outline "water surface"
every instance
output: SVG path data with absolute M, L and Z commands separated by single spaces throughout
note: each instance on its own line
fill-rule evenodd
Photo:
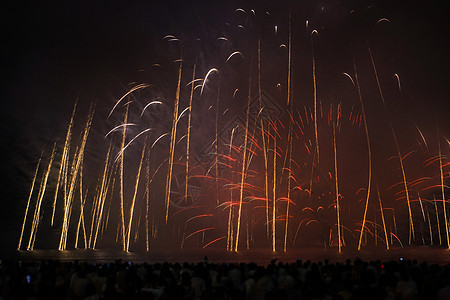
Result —
M 136 263 L 143 262 L 153 263 L 170 262 L 196 262 L 203 261 L 206 255 L 209 262 L 218 263 L 238 263 L 242 262 L 246 263 L 253 262 L 263 265 L 269 264 L 273 260 L 289 263 L 299 260 L 323 261 L 326 259 L 332 262 L 343 262 L 348 259 L 352 260 L 359 258 L 367 261 L 374 260 L 386 261 L 403 259 L 408 260 L 415 260 L 422 262 L 445 264 L 450 263 L 450 249 L 426 246 L 415 247 L 395 248 L 389 250 L 381 249 L 366 249 L 359 251 L 351 249 L 343 249 L 341 253 L 334 248 L 315 248 L 315 247 L 292 249 L 286 252 L 281 251 L 273 252 L 267 249 L 259 249 L 243 250 L 236 253 L 214 248 L 204 249 L 154 249 L 148 252 L 125 252 L 112 249 L 102 250 L 78 249 L 62 251 L 50 250 L 18 251 L 4 255 L 3 258 L 26 260 L 52 260 L 71 261 L 76 260 L 98 262 L 109 262 L 119 259 Z

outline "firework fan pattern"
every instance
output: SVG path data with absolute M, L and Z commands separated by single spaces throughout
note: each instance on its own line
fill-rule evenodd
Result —
M 292 4 L 276 13 L 240 8 L 227 12 L 229 20 L 218 29 L 209 29 L 207 38 L 194 38 L 169 34 L 161 38 L 157 47 L 165 53 L 150 68 L 140 71 L 133 82 L 115 89 L 120 91 L 110 105 L 94 100 L 87 110 L 75 100 L 71 114 L 64 120 L 64 131 L 52 139 L 37 158 L 24 209 L 17 249 L 24 250 L 46 247 L 62 250 L 76 248 L 97 249 L 114 247 L 124 251 L 151 250 L 154 245 L 176 248 L 220 248 L 235 252 L 242 249 L 263 248 L 281 252 L 304 245 L 336 248 L 338 252 L 347 247 L 359 249 L 366 247 L 390 248 L 424 244 L 450 248 L 448 209 L 450 166 L 448 159 L 450 141 L 440 129 L 439 119 L 433 124 L 425 124 L 404 109 L 408 87 L 402 81 L 402 70 L 385 66 L 388 59 L 380 40 L 365 32 L 352 29 L 338 50 L 329 25 L 305 18 L 296 6 Z M 377 18 L 368 26 L 380 36 L 395 28 L 395 22 L 387 18 Z M 39 245 L 41 237 L 50 235 L 53 245 Z

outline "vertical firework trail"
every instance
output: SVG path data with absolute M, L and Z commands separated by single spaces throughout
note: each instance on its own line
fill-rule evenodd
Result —
M 289 107 L 291 104 L 291 99 L 290 95 L 291 87 L 291 67 L 292 43 L 292 38 L 291 19 L 291 11 L 289 11 L 289 15 L 288 34 L 288 68 L 287 87 L 287 92 L 288 90 L 287 99 L 287 106 Z M 313 63 L 315 66 L 315 62 L 313 57 Z M 315 75 L 313 75 L 314 77 L 315 79 Z
M 52 225 L 53 227 L 57 199 L 60 183 L 61 177 L 65 174 L 65 170 L 67 167 L 66 161 L 67 161 L 69 153 L 71 136 L 72 132 L 73 123 L 77 105 L 77 101 L 76 101 L 73 109 L 72 114 L 67 131 L 62 155 L 61 159 L 59 172 L 57 181 L 55 194 L 52 209 L 51 227 Z
M 318 124 L 317 117 L 317 93 L 316 72 L 316 64 L 314 50 L 314 34 L 318 35 L 318 34 L 317 30 L 313 30 L 311 34 L 311 40 L 312 62 L 312 71 L 313 81 L 314 103 L 314 124 L 315 140 L 316 148 L 315 150 L 316 152 L 317 168 L 319 168 L 320 155 L 319 148 Z
M 450 250 L 449 226 L 447 218 L 446 202 L 444 188 L 445 187 L 444 183 L 444 179 L 443 168 L 442 159 L 441 144 L 439 136 L 439 129 L 438 131 L 438 144 L 439 158 L 440 174 L 442 198 L 443 208 L 444 219 L 444 223 L 446 231 L 447 242 L 447 246 Z
M 276 180 L 277 176 L 276 178 L 277 152 L 277 136 L 276 132 L 275 133 L 273 139 L 274 140 L 273 151 L 273 197 L 272 202 L 273 200 L 272 215 L 272 251 L 275 252 L 276 250 Z M 274 131 L 276 131 L 276 129 L 274 127 Z
M 234 249 L 236 253 L 238 250 L 240 230 L 241 221 L 242 207 L 243 199 L 244 185 L 246 169 L 247 155 L 248 133 L 249 125 L 249 121 L 251 98 L 251 89 L 252 79 L 249 75 L 249 84 L 248 89 L 247 106 L 246 117 L 245 132 L 242 162 L 240 188 L 239 202 L 236 232 L 235 247 Z M 252 63 L 250 60 L 250 75 L 251 73 L 251 67 Z
M 366 40 L 367 45 L 370 56 L 373 69 L 375 75 L 380 97 L 382 101 L 384 109 L 388 119 L 392 134 L 394 139 L 398 157 L 400 166 L 402 173 L 403 181 L 405 192 L 407 202 L 409 217 L 409 228 L 410 232 L 409 237 L 409 244 L 411 244 L 411 235 L 414 241 L 415 235 L 414 225 L 411 208 L 410 201 L 410 197 L 407 182 L 406 174 L 404 169 L 403 158 L 402 158 L 397 136 L 393 127 L 391 119 L 386 105 L 385 100 L 384 94 L 382 90 L 378 74 L 375 63 L 370 46 L 368 41 Z
M 30 204 L 30 201 L 33 193 L 34 187 L 38 172 L 40 164 L 42 158 L 43 150 L 37 164 L 32 183 L 29 195 L 27 202 L 26 210 L 25 211 L 24 218 L 21 230 L 21 232 L 18 245 L 17 250 L 20 250 L 22 242 L 24 229 L 25 227 L 27 217 Z
M 429 212 L 428 205 L 426 205 L 427 217 L 429 227 L 430 239 L 430 245 L 433 245 L 433 233 L 431 223 Z
M 86 249 L 88 248 L 87 237 L 85 222 L 84 211 L 84 206 L 85 206 L 88 193 L 87 189 L 83 195 L 83 164 L 84 160 L 83 159 L 80 169 L 79 191 L 80 199 L 80 214 L 76 232 L 75 248 L 77 248 L 78 244 L 78 237 L 80 229 L 80 227 L 82 227 L 84 240 L 84 248 Z
M 187 129 L 186 155 L 186 159 L 185 178 L 185 202 L 187 202 L 188 194 L 189 171 L 189 166 L 190 144 L 190 135 L 192 112 L 192 106 L 194 90 L 194 84 L 195 80 L 197 63 L 195 63 L 193 67 L 193 69 L 191 87 L 189 102 L 189 111 Z
M 419 191 L 417 191 L 418 196 L 418 200 L 420 205 L 423 218 L 423 221 L 426 222 L 426 220 L 423 206 L 423 202 L 421 197 Z
M 337 155 L 336 134 L 336 126 L 338 126 L 337 121 L 338 123 L 338 119 L 336 117 L 336 122 L 333 121 L 333 140 L 334 160 L 335 190 L 336 204 L 337 220 L 338 242 L 338 251 L 341 252 L 341 231 L 340 212 L 339 193 L 338 174 Z M 338 115 L 338 109 L 336 115 Z
M 142 149 L 142 152 L 138 169 L 136 177 L 136 180 L 134 192 L 130 209 L 129 222 L 127 229 L 127 231 L 126 252 L 129 252 L 130 239 L 131 233 L 132 222 L 134 214 L 134 211 L 137 194 L 142 166 L 144 159 L 146 147 L 148 140 L 148 136 L 147 136 Z
M 79 248 L 78 247 L 78 244 L 80 227 L 82 227 L 84 240 L 84 248 L 86 249 L 88 248 L 86 231 L 84 217 L 84 208 L 86 201 L 87 195 L 87 191 L 84 195 L 84 200 L 83 197 L 83 189 L 82 184 L 83 180 L 82 177 L 83 171 L 81 170 L 80 174 L 80 178 L 79 182 L 80 184 L 79 189 L 80 187 L 80 214 L 77 226 L 76 232 L 75 245 L 75 249 Z
M 98 219 L 98 211 L 100 199 L 101 189 L 100 183 L 98 181 L 96 188 L 95 194 L 93 202 L 91 209 L 91 223 L 89 233 L 88 248 L 91 248 L 93 234 L 95 229 L 94 229 L 96 222 L 97 217 Z M 81 168 L 80 171 L 80 182 L 82 179 L 82 170 Z M 83 164 L 81 167 L 82 168 Z
M 291 120 L 289 127 L 288 136 L 288 147 L 286 155 L 286 157 L 289 157 L 288 169 L 287 194 L 286 215 L 285 227 L 283 251 L 286 252 L 287 250 L 287 244 L 288 228 L 289 220 L 290 206 L 291 198 L 290 200 L 291 190 L 291 180 L 293 175 L 292 174 L 292 157 L 293 145 L 292 141 L 293 135 L 293 124 Z
M 43 176 L 43 180 L 41 182 L 40 188 L 37 200 L 36 199 L 36 204 L 33 221 L 29 240 L 27 248 L 27 250 L 33 250 L 36 236 L 38 228 L 40 221 L 40 216 L 41 206 L 44 196 L 46 188 L 49 175 L 53 161 L 56 149 L 56 143 L 55 141 L 50 159 L 47 170 Z
M 145 221 L 146 241 L 146 249 L 147 253 L 150 249 L 149 242 L 149 213 L 150 183 L 150 153 L 151 149 L 149 149 L 146 161 L 146 176 L 145 180 L 146 184 L 145 189 L 146 187 L 145 194 L 146 207 L 145 216 Z
M 389 250 L 389 244 L 388 237 L 387 233 L 385 220 L 383 208 L 380 194 L 379 189 L 377 184 L 377 192 L 380 208 L 381 215 L 382 219 L 383 226 L 385 235 L 386 245 L 387 250 Z
M 218 146 L 219 142 L 218 137 L 219 115 L 219 108 L 220 92 L 221 76 L 219 76 L 218 88 L 217 92 L 216 103 L 216 108 L 215 129 L 215 177 L 216 197 L 216 203 L 218 206 L 219 202 L 219 163 L 218 158 L 219 160 Z
M 125 145 L 127 124 L 128 118 L 129 108 L 129 104 L 127 104 L 126 107 L 124 118 L 124 124 L 122 132 L 122 136 L 120 152 L 118 152 L 123 154 L 121 155 L 120 156 L 120 206 L 121 222 L 122 244 L 122 249 L 124 252 L 126 248 L 125 241 L 125 224 L 124 201 L 124 181 L 123 183 L 124 175 L 124 160 L 125 156 L 123 152 Z
M 433 201 L 434 203 L 435 209 L 435 213 L 437 221 L 437 225 L 439 240 L 439 245 L 442 245 L 442 240 L 440 224 L 439 215 L 438 211 L 437 202 L 436 198 L 435 197 Z
M 228 220 L 227 233 L 227 250 L 232 252 L 233 248 L 233 219 L 233 209 L 234 211 L 233 202 L 233 188 L 230 189 L 230 193 L 229 212 Z M 233 146 L 233 140 L 234 134 L 236 127 L 234 127 L 231 132 L 229 151 L 228 156 L 231 157 Z
M 288 67 L 287 90 L 287 105 L 289 109 L 290 118 L 289 122 L 288 139 L 288 150 L 285 157 L 289 157 L 288 169 L 288 181 L 287 194 L 286 217 L 285 226 L 284 243 L 284 247 L 283 249 L 285 253 L 287 249 L 288 222 L 289 223 L 290 196 L 291 188 L 292 166 L 292 157 L 293 145 L 292 141 L 293 133 L 293 125 L 294 121 L 292 117 L 293 113 L 293 102 L 291 99 L 291 62 L 292 44 L 291 21 L 291 11 L 289 11 L 289 25 L 288 48 Z
M 368 151 L 368 185 L 367 190 L 366 201 L 363 218 L 359 241 L 358 244 L 358 250 L 360 250 L 361 246 L 362 239 L 364 231 L 369 200 L 370 196 L 372 179 L 372 163 L 371 148 L 369 136 L 368 126 L 363 102 L 361 92 L 356 64 L 354 56 L 352 54 L 354 72 L 355 74 L 355 80 L 357 88 L 358 95 L 361 107 L 362 114 L 366 136 L 366 139 Z
M 181 45 L 180 54 L 180 59 L 178 60 L 179 64 L 178 75 L 178 80 L 175 99 L 173 115 L 171 134 L 170 147 L 169 159 L 167 177 L 166 186 L 165 209 L 165 221 L 166 225 L 168 224 L 169 208 L 171 188 L 172 177 L 174 156 L 176 141 L 176 131 L 178 115 L 179 104 L 182 72 L 183 58 L 183 49 Z
M 265 135 L 264 128 L 264 118 L 262 112 L 264 109 L 262 102 L 261 74 L 261 39 L 259 35 L 258 44 L 258 84 L 259 106 L 260 119 L 261 135 L 263 145 L 264 163 L 264 169 L 265 179 L 264 186 L 265 196 L 266 202 L 265 200 L 266 216 L 266 234 L 268 240 L 270 236 L 269 215 L 269 200 L 268 202 L 269 194 L 268 171 L 268 165 L 267 148 Z
M 102 180 L 100 188 L 100 193 L 98 197 L 100 203 L 99 204 L 99 210 L 96 215 L 97 215 L 96 226 L 93 244 L 92 243 L 92 248 L 95 249 L 99 228 L 102 222 L 103 216 L 104 205 L 106 201 L 108 186 L 109 181 L 108 174 L 108 169 L 110 157 L 110 155 L 112 148 L 112 144 L 111 142 L 106 156 L 104 169 L 103 171 Z
M 111 193 L 109 197 L 108 209 L 106 214 L 106 218 L 104 218 L 104 221 L 102 227 L 102 231 L 101 233 L 103 236 L 103 232 L 108 229 L 110 213 L 112 204 L 113 193 Z M 112 179 L 112 183 L 110 184 L 111 188 L 111 191 L 113 191 L 115 186 L 116 176 L 117 172 L 117 168 L 114 168 L 114 170 L 112 174 L 110 176 L 110 182 Z
M 84 151 L 91 126 L 94 113 L 94 108 L 92 104 L 91 106 L 87 120 L 86 122 L 82 138 L 81 143 L 76 152 L 72 163 L 71 170 L 71 175 L 69 189 L 67 194 L 64 200 L 63 221 L 58 249 L 61 251 L 66 250 L 67 239 L 68 237 L 68 232 L 70 221 L 70 217 L 72 209 L 72 203 L 74 195 L 76 179 L 77 180 L 84 154 Z

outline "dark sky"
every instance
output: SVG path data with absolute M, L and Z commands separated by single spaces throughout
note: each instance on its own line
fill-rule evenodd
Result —
M 20 224 L 34 166 L 44 144 L 51 144 L 63 131 L 76 98 L 80 97 L 82 104 L 96 98 L 99 106 L 109 107 L 126 84 L 137 79 L 139 70 L 148 68 L 165 56 L 162 39 L 168 33 L 189 40 L 197 38 L 214 39 L 226 33 L 225 23 L 233 19 L 236 8 L 242 7 L 247 10 L 270 11 L 279 24 L 286 21 L 287 5 L 276 1 L 189 1 L 115 1 L 51 1 L 15 2 L 5 11 L 2 21 L 2 107 L 3 115 L 1 119 L 2 133 L 1 144 L 3 156 L 2 167 L 1 225 L 7 230 L 1 230 L 3 238 L 0 243 L 10 247 L 17 242 L 17 229 Z M 339 46 L 338 38 L 349 35 L 349 40 L 366 34 L 379 55 L 381 68 L 398 67 L 409 108 L 405 110 L 415 116 L 422 114 L 425 123 L 438 119 L 444 135 L 450 136 L 450 123 L 447 116 L 450 109 L 450 43 L 449 39 L 450 17 L 448 1 L 349 1 L 320 1 L 293 1 L 294 44 L 296 39 L 295 32 L 304 25 L 304 18 L 309 19 L 314 26 L 324 25 L 324 39 Z M 318 50 L 319 54 L 330 55 L 347 51 L 348 43 L 344 41 L 342 48 Z M 323 66 L 340 73 L 352 70 L 340 70 L 340 64 Z M 375 28 L 376 21 L 384 17 L 391 20 Z M 302 49 L 302 38 L 298 38 L 298 49 Z M 356 52 L 361 43 L 355 42 Z

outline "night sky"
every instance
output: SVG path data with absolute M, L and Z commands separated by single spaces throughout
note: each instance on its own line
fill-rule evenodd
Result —
M 2 184 L 0 221 L 1 229 L 0 244 L 5 249 L 15 249 L 35 166 L 44 145 L 49 152 L 55 139 L 63 140 L 66 128 L 75 100 L 79 99 L 79 119 L 81 124 L 87 115 L 89 104 L 96 101 L 98 114 L 93 124 L 99 124 L 131 82 L 151 82 L 152 76 L 146 77 L 153 64 L 170 61 L 176 56 L 163 39 L 169 33 L 185 41 L 187 57 L 194 57 L 199 50 L 203 58 L 198 77 L 203 77 L 208 69 L 219 66 L 214 42 L 219 36 L 240 37 L 228 28 L 238 23 L 236 8 L 254 9 L 265 34 L 274 28 L 270 24 L 279 24 L 279 43 L 287 43 L 288 2 L 282 1 L 115 1 L 84 1 L 16 2 L 4 11 L 2 22 L 2 91 L 1 145 L 3 157 L 1 166 Z M 435 135 L 438 125 L 442 136 L 450 138 L 450 123 L 447 118 L 450 107 L 450 11 L 447 1 L 350 1 L 319 1 L 294 1 L 292 12 L 294 64 L 298 69 L 294 74 L 294 94 L 308 93 L 305 105 L 311 106 L 311 61 L 309 39 L 305 33 L 305 20 L 309 20 L 311 28 L 319 31 L 316 54 L 318 63 L 318 93 L 324 100 L 344 79 L 335 80 L 333 76 L 345 72 L 353 73 L 349 52 L 351 42 L 357 58 L 364 62 L 362 68 L 370 68 L 364 38 L 368 39 L 372 46 L 381 74 L 400 74 L 402 93 L 395 92 L 396 82 L 392 78 L 386 81 L 386 91 L 394 113 L 414 120 L 428 136 Z M 104 135 L 113 125 L 105 121 L 93 130 L 93 137 Z M 94 159 L 103 160 L 104 146 L 99 146 L 98 152 L 91 149 Z M 247 41 L 235 41 L 236 51 L 245 48 Z M 176 75 L 167 75 L 174 87 Z M 379 109 L 380 102 L 372 105 L 374 112 Z M 376 24 L 382 17 L 391 20 Z M 399 130 L 399 135 L 408 136 L 408 132 Z M 366 93 L 377 93 L 376 86 Z M 448 145 L 444 145 L 446 153 L 450 153 Z M 346 57 L 347 61 L 339 61 L 340 57 Z M 303 67 L 309 69 L 305 72 L 299 71 Z M 374 138 L 380 134 L 374 130 Z

